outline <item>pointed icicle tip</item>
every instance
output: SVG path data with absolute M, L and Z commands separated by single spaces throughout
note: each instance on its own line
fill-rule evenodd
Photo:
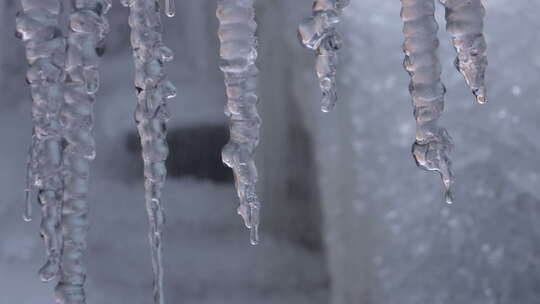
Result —
M 241 201 L 240 205 L 237 209 L 237 214 L 241 216 L 244 222 L 245 227 L 250 230 L 250 243 L 253 245 L 257 245 L 259 242 L 259 237 L 258 230 L 260 214 L 260 203 L 254 194 L 251 194 L 247 200 L 248 201 Z
M 323 95 L 321 108 L 322 112 L 328 113 L 334 108 L 337 101 L 337 94 L 336 77 L 338 61 L 338 52 L 342 45 L 342 39 L 335 26 L 341 21 L 343 8 L 350 2 L 348 0 L 340 1 L 314 0 L 312 16 L 305 18 L 299 26 L 297 34 L 299 40 L 302 45 L 307 48 L 315 51 L 316 59 L 316 70 L 319 83 Z
M 473 93 L 476 99 L 479 104 L 486 104 L 488 100 L 487 100 L 485 92 L 486 91 L 484 87 L 477 89 L 473 91 Z
M 24 221 L 27 222 L 31 222 L 32 220 L 32 207 L 31 192 L 33 192 L 29 189 L 26 189 L 25 192 L 25 208 L 22 216 Z
M 175 4 L 174 0 L 165 0 L 165 13 L 167 17 L 171 18 L 175 16 L 176 10 Z
M 259 238 L 258 229 L 258 225 L 256 225 L 250 228 L 250 241 L 251 245 L 255 246 L 259 244 Z

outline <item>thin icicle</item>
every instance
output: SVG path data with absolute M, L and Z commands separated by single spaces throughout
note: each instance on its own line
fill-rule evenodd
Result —
M 123 4 L 130 7 L 131 44 L 132 44 L 135 63 L 135 84 L 138 100 L 135 113 L 135 118 L 142 148 L 142 156 L 144 163 L 145 189 L 145 200 L 150 225 L 149 240 L 152 252 L 152 262 L 154 278 L 153 289 L 154 303 L 159 304 L 164 304 L 163 287 L 162 240 L 162 228 L 165 220 L 161 200 L 161 192 L 164 185 L 167 173 L 165 163 L 169 152 L 166 140 L 166 125 L 169 118 L 169 112 L 167 108 L 167 100 L 176 96 L 176 90 L 171 82 L 167 78 L 164 68 L 164 63 L 171 60 L 173 56 L 172 51 L 162 43 L 162 26 L 158 0 L 123 0 Z
M 90 162 L 95 158 L 95 146 L 92 134 L 94 116 L 93 107 L 95 96 L 99 86 L 98 64 L 104 51 L 104 39 L 109 30 L 108 22 L 104 17 L 111 5 L 110 0 L 72 0 L 73 10 L 69 17 L 68 54 L 65 70 L 66 76 L 65 104 L 63 105 L 61 118 L 64 129 L 64 136 L 65 142 L 63 163 L 64 191 L 61 227 L 63 233 L 64 243 L 60 270 L 61 276 L 56 287 L 56 301 L 61 304 L 85 304 L 84 284 L 86 277 L 86 269 L 82 262 L 86 248 L 86 235 L 88 228 L 87 214 L 88 210 L 87 200 Z
M 46 248 L 47 262 L 39 271 L 40 277 L 43 281 L 50 281 L 57 275 L 59 266 L 61 250 L 61 234 L 59 228 L 59 224 L 62 194 L 61 164 L 62 156 L 62 142 L 60 120 L 60 109 L 64 100 L 64 83 L 65 75 L 63 69 L 66 56 L 66 43 L 59 26 L 59 15 L 62 9 L 60 0 L 21 0 L 22 10 L 18 15 L 16 20 L 18 36 L 25 42 L 27 60 L 29 65 L 26 77 L 31 89 L 33 103 L 32 108 L 32 119 L 33 123 L 32 142 L 28 158 L 25 220 L 31 220 L 31 206 L 33 189 L 37 190 L 42 215 L 41 226 L 41 234 Z
M 218 0 L 217 15 L 219 22 L 220 55 L 223 61 L 220 67 L 224 74 L 228 101 L 224 111 L 230 120 L 230 140 L 222 150 L 222 161 L 234 171 L 237 192 L 240 200 L 240 205 L 237 211 L 242 217 L 246 226 L 250 231 L 250 241 L 254 246 L 259 242 L 258 232 L 260 203 L 256 193 L 257 171 L 254 160 L 256 147 L 259 141 L 259 130 L 261 121 L 256 108 L 258 101 L 256 91 L 258 70 L 255 64 L 257 57 L 257 41 L 255 35 L 257 26 L 255 19 L 254 0 Z
M 33 210 L 34 190 L 36 187 L 37 166 L 38 162 L 37 163 L 38 144 L 34 142 L 38 139 L 33 134 L 31 145 L 28 152 L 27 157 L 26 169 L 25 184 L 26 184 L 25 191 L 25 204 L 23 216 L 23 220 L 27 222 L 32 221 L 33 214 Z
M 439 0 L 445 7 L 446 12 L 447 30 L 452 36 L 452 41 L 457 53 L 457 57 L 455 61 L 455 65 L 458 71 L 462 73 L 468 85 L 479 103 L 483 104 L 487 102 L 486 96 L 485 77 L 485 72 L 487 67 L 486 42 L 483 33 L 485 10 L 481 0 Z
M 434 0 L 401 0 L 402 4 L 401 16 L 404 23 L 403 31 L 405 36 L 405 41 L 403 47 L 405 54 L 404 66 L 411 77 L 411 82 L 409 87 L 412 98 L 417 126 L 416 133 L 416 140 L 411 149 L 418 166 L 426 170 L 439 172 L 446 190 L 445 196 L 446 202 L 452 203 L 453 199 L 451 188 L 453 181 L 449 153 L 453 146 L 452 140 L 446 130 L 438 125 L 438 121 L 444 108 L 444 100 L 445 88 L 440 79 L 441 67 L 437 53 L 439 42 L 437 35 L 438 27 L 434 15 L 435 9 Z
M 300 25 L 298 31 L 298 36 L 302 44 L 306 47 L 315 51 L 316 55 L 316 69 L 320 85 L 323 95 L 321 108 L 323 112 L 329 112 L 334 108 L 338 98 L 336 88 L 336 68 L 338 59 L 337 55 L 337 51 L 341 48 L 342 40 L 336 29 L 336 25 L 340 22 L 343 8 L 349 4 L 350 0 L 315 0 L 313 7 L 313 16 L 305 19 Z

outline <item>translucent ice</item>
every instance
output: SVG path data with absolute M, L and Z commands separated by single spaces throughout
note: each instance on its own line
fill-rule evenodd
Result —
M 162 43 L 162 27 L 158 1 L 154 0 L 133 0 L 123 3 L 129 6 L 130 12 L 131 41 L 135 64 L 135 84 L 138 100 L 134 117 L 136 122 L 142 148 L 142 156 L 144 164 L 145 190 L 145 202 L 150 225 L 149 237 L 152 253 L 152 263 L 154 278 L 153 294 L 155 304 L 164 304 L 163 289 L 162 238 L 162 229 L 164 222 L 164 213 L 161 202 L 161 192 L 165 182 L 167 172 L 165 164 L 169 151 L 166 139 L 167 130 L 166 125 L 169 118 L 169 112 L 167 108 L 167 100 L 175 96 L 176 91 L 172 83 L 168 81 L 164 68 L 164 62 L 172 60 L 172 51 Z
M 94 117 L 93 108 L 95 97 L 99 84 L 98 64 L 104 49 L 104 39 L 109 30 L 108 23 L 104 17 L 111 5 L 110 0 L 72 0 L 73 10 L 69 16 L 69 28 L 67 48 L 67 59 L 65 67 L 66 78 L 65 93 L 65 101 L 61 111 L 61 120 L 65 143 L 62 167 L 64 190 L 61 223 L 61 228 L 63 235 L 63 252 L 60 267 L 60 276 L 56 289 L 56 299 L 59 304 L 85 304 L 84 284 L 86 277 L 86 269 L 83 263 L 83 259 L 86 249 L 86 235 L 88 228 L 88 205 L 87 201 L 90 163 L 95 157 L 95 145 L 92 133 Z
M 342 42 L 341 38 L 335 27 L 341 20 L 342 9 L 349 4 L 349 0 L 316 0 L 313 6 L 313 16 L 305 19 L 300 25 L 298 31 L 298 36 L 302 44 L 306 47 L 315 51 L 316 57 L 316 69 L 321 89 L 323 94 L 322 103 L 322 111 L 327 112 L 331 111 L 337 102 L 336 81 L 337 51 L 341 48 Z
M 38 271 L 42 281 L 49 281 L 56 277 L 59 270 L 62 238 L 59 224 L 62 201 L 62 145 L 61 108 L 64 101 L 64 82 L 65 78 L 64 67 L 66 56 L 66 41 L 62 34 L 59 23 L 59 16 L 61 12 L 61 4 L 59 0 L 21 0 L 22 11 L 17 15 L 16 25 L 17 29 L 17 36 L 21 38 L 25 44 L 26 56 L 29 65 L 26 77 L 31 89 L 32 101 L 32 119 L 33 123 L 31 148 L 28 156 L 27 173 L 25 221 L 31 219 L 32 190 L 37 190 L 38 198 L 41 208 L 41 234 L 45 245 L 47 256 L 47 263 Z
M 230 140 L 223 149 L 222 154 L 223 163 L 233 169 L 237 192 L 241 203 L 237 211 L 242 217 L 246 226 L 250 231 L 250 240 L 253 245 L 259 242 L 258 233 L 260 202 L 256 194 L 257 170 L 254 159 L 255 151 L 259 141 L 259 131 L 261 120 L 257 112 L 258 97 L 256 91 L 258 70 L 255 64 L 257 57 L 257 42 L 255 34 L 257 26 L 255 19 L 254 0 L 218 0 L 217 16 L 219 24 L 220 55 L 222 59 L 221 69 L 224 73 L 228 101 L 224 111 L 230 120 Z
M 452 35 L 452 41 L 457 53 L 455 64 L 456 68 L 462 73 L 478 102 L 482 104 L 487 102 L 486 96 L 485 79 L 485 73 L 487 65 L 486 42 L 483 33 L 485 10 L 481 0 L 438 0 L 445 6 L 446 12 L 447 31 Z

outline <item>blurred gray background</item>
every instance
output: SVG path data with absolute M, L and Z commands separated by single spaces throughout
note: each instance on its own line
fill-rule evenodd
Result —
M 443 8 L 439 6 L 441 57 L 448 94 L 443 122 L 457 143 L 453 155 L 457 184 L 457 203 L 449 207 L 443 203 L 439 178 L 416 168 L 409 151 L 415 134 L 406 72 L 402 68 L 400 1 L 352 0 L 341 27 L 345 41 L 340 66 L 340 103 L 333 114 L 319 113 L 319 91 L 313 67 L 313 53 L 301 48 L 296 38 L 296 24 L 310 13 L 312 0 L 259 0 L 257 6 L 260 43 L 260 111 L 264 122 L 257 162 L 260 169 L 260 192 L 263 202 L 262 243 L 256 247 L 249 246 L 248 235 L 235 211 L 237 203 L 229 170 L 219 160 L 220 147 L 228 140 L 226 120 L 222 112 L 225 100 L 222 74 L 218 69 L 215 0 L 177 0 L 177 17 L 165 20 L 165 41 L 177 54 L 167 69 L 180 94 L 171 103 L 169 178 L 164 192 L 167 217 L 165 239 L 166 295 L 168 303 L 393 304 L 540 304 L 540 119 L 540 36 L 540 2 L 532 0 L 488 0 L 486 29 L 490 62 L 488 77 L 490 104 L 479 107 L 453 65 L 454 51 L 444 30 Z M 111 29 L 102 66 L 102 84 L 96 104 L 96 135 L 98 156 L 93 164 L 90 199 L 92 228 L 89 233 L 87 294 L 89 304 L 150 303 L 152 277 L 143 194 L 141 163 L 132 115 L 136 101 L 131 79 L 133 73 L 127 23 L 128 11 L 116 2 L 109 15 Z M 0 194 L 0 303 L 34 304 L 51 303 L 54 284 L 42 284 L 35 273 L 45 260 L 37 220 L 27 225 L 22 219 L 25 160 L 31 132 L 29 91 L 24 81 L 25 65 L 22 43 L 13 36 L 18 1 L 3 0 L 0 5 L 0 104 Z

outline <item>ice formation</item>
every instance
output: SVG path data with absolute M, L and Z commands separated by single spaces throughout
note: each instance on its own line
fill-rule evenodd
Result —
M 417 165 L 423 169 L 440 173 L 446 191 L 445 198 L 448 203 L 452 203 L 452 194 L 451 189 L 453 181 L 449 153 L 453 145 L 452 140 L 445 128 L 439 126 L 438 122 L 444 107 L 445 88 L 440 79 L 441 67 L 437 53 L 439 42 L 437 36 L 438 26 L 434 16 L 435 10 L 434 0 L 401 0 L 402 4 L 401 16 L 404 23 L 403 32 L 405 36 L 403 47 L 405 54 L 404 66 L 411 77 L 409 88 L 412 98 L 416 123 L 416 140 L 412 147 L 412 151 Z
M 60 267 L 60 277 L 56 289 L 56 297 L 58 302 L 62 304 L 81 304 L 85 303 L 84 283 L 86 278 L 86 270 L 82 260 L 86 249 L 86 233 L 88 229 L 87 214 L 88 210 L 87 199 L 90 162 L 95 158 L 95 144 L 92 135 L 94 116 L 93 105 L 95 101 L 95 95 L 99 87 L 99 76 L 98 67 L 100 59 L 104 52 L 104 39 L 109 30 L 108 23 L 104 16 L 110 8 L 111 4 L 110 0 L 72 0 L 73 10 L 69 16 L 69 31 L 67 41 L 67 56 L 65 68 L 66 77 L 65 86 L 65 102 L 61 111 L 61 119 L 65 144 L 63 151 L 62 171 L 64 187 L 61 226 L 63 237 L 63 250 Z
M 242 216 L 246 227 L 250 230 L 250 242 L 254 245 L 259 242 L 258 233 L 260 202 L 256 194 L 257 172 L 255 164 L 255 150 L 259 141 L 259 131 L 261 120 L 257 112 L 258 97 L 256 91 L 258 70 L 255 64 L 257 57 L 257 40 L 255 34 L 257 26 L 255 19 L 254 0 L 218 0 L 217 16 L 219 23 L 220 54 L 222 61 L 220 68 L 224 73 L 226 89 L 228 100 L 225 109 L 225 114 L 230 118 L 230 140 L 222 150 L 222 161 L 234 171 L 236 187 L 240 202 L 237 212 Z
M 314 50 L 316 55 L 316 69 L 319 82 L 323 95 L 321 108 L 323 112 L 329 112 L 334 108 L 338 98 L 336 88 L 336 68 L 338 59 L 337 55 L 337 51 L 341 48 L 342 40 L 336 29 L 336 25 L 340 22 L 343 8 L 349 4 L 350 0 L 315 0 L 313 7 L 313 16 L 305 19 L 299 26 L 298 32 L 298 36 L 303 46 L 310 49 Z
M 61 215 L 63 187 L 62 180 L 62 142 L 61 109 L 64 102 L 64 85 L 65 75 L 64 68 L 66 57 L 66 42 L 59 25 L 59 16 L 62 10 L 61 0 L 44 1 L 40 0 L 22 0 L 22 10 L 17 16 L 16 24 L 18 37 L 22 39 L 25 44 L 26 55 L 29 65 L 26 78 L 31 89 L 32 101 L 32 119 L 33 123 L 32 138 L 27 167 L 26 210 L 24 216 L 28 222 L 31 218 L 31 206 L 32 200 L 31 193 L 34 188 L 38 191 L 38 199 L 41 206 L 42 219 L 41 224 L 41 233 L 46 249 L 47 261 L 39 272 L 42 281 L 50 281 L 57 275 L 59 268 L 62 238 L 59 224 Z
M 135 85 L 138 100 L 135 113 L 135 120 L 141 142 L 144 166 L 145 202 L 150 225 L 149 238 L 152 254 L 152 263 L 154 278 L 153 296 L 156 304 L 164 304 L 163 291 L 162 237 L 162 229 L 164 222 L 164 212 L 162 207 L 161 196 L 167 173 L 165 163 L 169 152 L 166 140 L 167 128 L 166 124 L 169 119 L 169 112 L 167 108 L 167 100 L 176 96 L 176 89 L 168 79 L 164 69 L 164 63 L 171 60 L 173 56 L 172 51 L 162 43 L 162 24 L 157 0 L 123 0 L 123 4 L 130 7 L 129 24 L 131 28 L 131 41 L 135 63 Z
M 457 53 L 457 57 L 455 61 L 456 68 L 462 73 L 478 102 L 482 104 L 487 102 L 486 96 L 485 79 L 485 71 L 487 66 L 486 43 L 483 33 L 485 10 L 481 0 L 439 0 L 445 7 L 446 14 L 447 30 L 452 36 L 452 41 Z
M 176 8 L 175 9 L 175 4 L 174 0 L 165 0 L 165 12 L 168 17 L 174 17 Z
M 418 166 L 426 170 L 440 173 L 446 191 L 445 197 L 446 203 L 453 203 L 452 190 L 453 178 L 449 153 L 453 146 L 452 140 L 445 128 L 439 127 L 438 122 L 444 108 L 445 88 L 440 79 L 441 67 L 437 54 L 439 43 L 437 36 L 438 26 L 434 16 L 435 12 L 435 0 L 401 0 L 402 4 L 401 16 L 403 20 L 405 40 L 403 47 L 405 54 L 404 66 L 412 78 L 409 87 L 413 101 L 414 113 L 417 125 L 416 140 L 412 148 L 413 155 Z M 452 36 L 457 55 L 455 62 L 456 67 L 464 76 L 468 84 L 479 103 L 486 103 L 485 84 L 485 71 L 487 66 L 486 45 L 483 33 L 483 20 L 485 13 L 481 0 L 438 0 L 444 5 L 446 10 L 447 30 Z

